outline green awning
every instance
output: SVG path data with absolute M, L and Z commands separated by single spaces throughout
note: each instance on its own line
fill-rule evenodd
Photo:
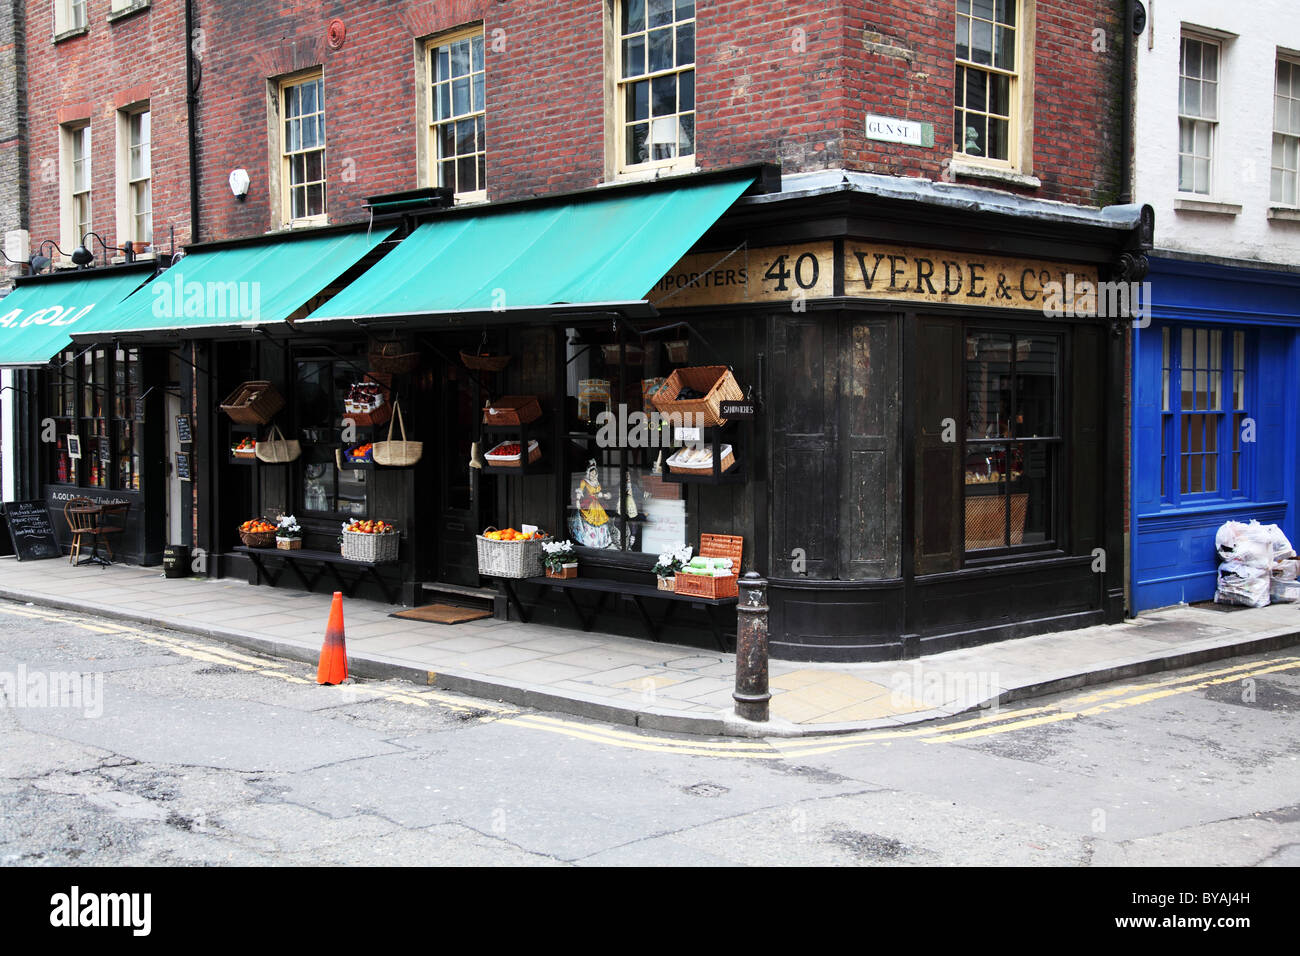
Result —
M 718 182 L 717 178 L 649 189 L 610 189 L 567 201 L 543 201 L 452 213 L 418 227 L 385 257 L 297 325 L 352 319 L 419 316 L 478 311 L 507 312 L 567 304 L 591 305 L 641 303 L 648 292 L 754 181 L 748 177 Z
M 75 333 L 78 341 L 91 341 L 97 336 L 139 338 L 142 333 L 209 333 L 225 328 L 253 328 L 283 322 L 356 264 L 377 245 L 392 234 L 392 229 L 365 230 L 290 237 L 191 252 L 119 305 L 78 326 Z
M 83 327 L 96 316 L 108 313 L 147 280 L 150 272 L 139 269 L 107 270 L 79 271 L 20 281 L 14 291 L 0 301 L 0 366 L 41 366 L 72 344 L 70 333 Z

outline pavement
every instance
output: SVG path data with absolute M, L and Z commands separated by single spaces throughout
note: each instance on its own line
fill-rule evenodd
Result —
M 478 697 L 638 727 L 703 735 L 806 736 L 900 727 L 1067 690 L 1300 644 L 1300 603 L 1230 611 L 1184 605 L 1147 613 L 1125 622 L 994 643 L 910 660 L 859 664 L 818 664 L 773 660 L 770 665 L 771 721 L 754 724 L 733 713 L 734 654 L 628 637 L 494 619 L 447 625 L 392 618 L 392 605 L 357 599 L 343 601 L 350 675 L 363 678 L 400 678 Z M 125 565 L 73 567 L 63 560 L 25 561 L 0 557 L 0 598 L 209 637 L 277 657 L 315 664 L 320 650 L 332 595 L 254 585 L 238 579 L 165 578 L 159 569 Z

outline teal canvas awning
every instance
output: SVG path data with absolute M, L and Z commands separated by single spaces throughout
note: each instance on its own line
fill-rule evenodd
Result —
M 287 238 L 192 251 L 112 310 L 107 310 L 78 325 L 74 335 L 78 341 L 90 341 L 98 337 L 140 338 L 142 333 L 203 333 L 229 328 L 250 328 L 283 322 L 351 268 L 392 233 L 393 229 L 364 230 Z
M 586 305 L 638 303 L 753 182 L 753 176 L 721 181 L 715 178 L 647 189 L 612 188 L 565 201 L 541 201 L 453 213 L 419 226 L 373 267 L 298 324 L 483 311 L 507 312 L 567 304 Z
M 84 326 L 96 316 L 108 313 L 146 281 L 150 272 L 138 269 L 122 271 L 108 269 L 101 271 L 80 271 L 20 281 L 14 291 L 0 301 L 0 366 L 42 366 L 60 352 L 72 345 L 71 332 Z

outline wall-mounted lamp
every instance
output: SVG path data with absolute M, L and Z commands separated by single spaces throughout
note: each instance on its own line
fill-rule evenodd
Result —
M 123 253 L 126 262 L 135 262 L 135 252 L 132 243 L 128 241 L 124 247 L 117 247 L 107 244 L 101 236 L 94 232 L 88 232 L 82 236 L 81 244 L 71 253 L 71 261 L 79 268 L 93 266 L 96 257 L 87 245 L 86 239 L 92 237 L 97 240 L 105 252 L 114 251 Z
M 229 185 L 233 195 L 241 202 L 245 199 L 250 185 L 250 178 L 247 172 L 244 168 L 236 168 L 230 173 L 229 180 Z

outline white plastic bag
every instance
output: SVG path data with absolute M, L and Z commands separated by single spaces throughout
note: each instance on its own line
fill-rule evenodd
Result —
M 1277 524 L 1271 524 L 1263 527 L 1269 537 L 1274 562 L 1291 558 L 1295 556 L 1295 552 L 1290 542 Z
M 1239 561 L 1229 561 L 1220 565 L 1214 602 L 1252 607 L 1264 607 L 1270 603 L 1270 574 L 1266 568 L 1255 567 Z
M 1252 567 L 1268 569 L 1272 565 L 1274 558 L 1274 538 L 1266 527 L 1253 520 L 1248 524 L 1230 521 L 1221 526 L 1216 534 L 1216 548 L 1222 562 L 1240 562 Z M 1285 541 L 1279 530 L 1278 535 Z

